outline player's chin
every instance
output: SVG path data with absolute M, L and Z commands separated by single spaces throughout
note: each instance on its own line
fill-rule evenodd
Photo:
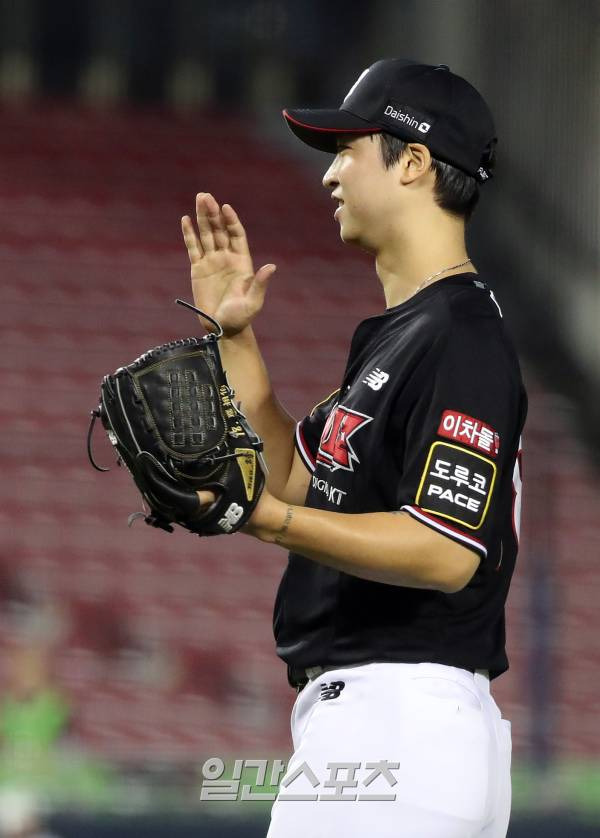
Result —
M 358 229 L 350 224 L 341 224 L 340 229 L 340 239 L 346 244 L 354 245 L 363 249 L 369 250 L 372 249 L 367 246 L 365 238 Z
M 358 232 L 355 225 L 350 221 L 342 222 L 340 224 L 340 237 L 343 242 L 348 244 L 356 242 L 358 236 Z

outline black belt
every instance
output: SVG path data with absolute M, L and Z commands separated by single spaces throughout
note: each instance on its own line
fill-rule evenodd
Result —
M 365 665 L 371 662 L 378 662 L 376 661 L 365 661 L 358 664 L 349 665 L 347 664 L 336 665 L 307 667 L 305 668 L 288 665 L 287 670 L 288 684 L 299 692 L 312 680 L 329 670 L 354 666 Z M 458 667 L 473 674 L 477 671 L 469 667 Z
M 377 661 L 364 661 L 354 664 L 338 664 L 322 666 L 315 666 L 303 668 L 288 665 L 288 683 L 299 692 L 306 686 L 308 682 L 314 680 L 321 675 L 331 670 L 343 668 L 352 668 L 376 662 Z
M 287 665 L 288 684 L 299 692 L 302 690 L 311 679 L 309 673 L 311 673 L 312 677 L 316 677 L 322 672 L 326 671 L 326 668 L 322 667 L 310 667 L 304 668 Z

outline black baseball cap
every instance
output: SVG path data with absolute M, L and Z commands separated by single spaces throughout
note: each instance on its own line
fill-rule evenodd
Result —
M 291 131 L 308 145 L 323 151 L 336 153 L 336 141 L 339 136 L 357 136 L 380 132 L 386 132 L 409 142 L 420 142 L 428 147 L 433 157 L 456 167 L 473 176 L 482 184 L 492 176 L 491 166 L 497 141 L 493 117 L 484 99 L 470 83 L 450 71 L 447 65 L 428 65 L 404 59 L 383 59 L 364 70 L 350 90 L 338 109 L 284 109 L 283 114 Z

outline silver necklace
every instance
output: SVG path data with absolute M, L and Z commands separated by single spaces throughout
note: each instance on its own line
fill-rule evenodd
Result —
M 444 268 L 425 279 L 417 288 L 413 293 L 413 296 L 417 294 L 422 288 L 434 279 L 443 273 L 447 271 L 462 267 L 471 262 L 471 259 L 467 259 L 467 260 L 459 264 L 452 266 Z

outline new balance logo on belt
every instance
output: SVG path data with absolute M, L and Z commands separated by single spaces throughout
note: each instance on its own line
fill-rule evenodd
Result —
M 389 374 L 376 367 L 375 369 L 368 374 L 362 383 L 366 383 L 369 387 L 375 391 L 380 390 L 389 379 Z
M 339 697 L 341 692 L 345 686 L 345 682 L 341 681 L 334 681 L 327 685 L 326 683 L 321 684 L 320 700 L 324 701 L 327 700 L 331 700 Z

